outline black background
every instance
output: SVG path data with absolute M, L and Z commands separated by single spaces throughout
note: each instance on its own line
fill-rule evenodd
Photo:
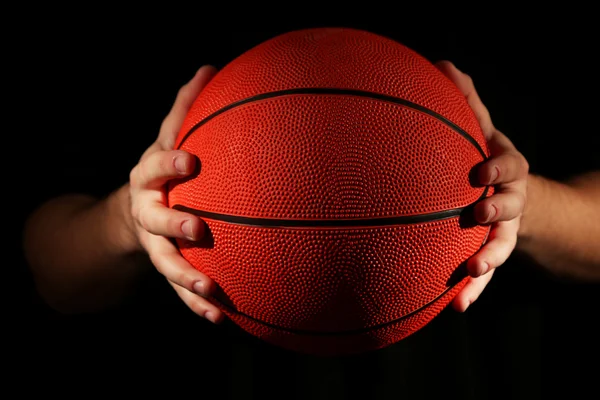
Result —
M 559 179 L 598 166 L 597 137 L 592 103 L 585 100 L 597 85 L 589 47 L 593 44 L 584 25 L 574 29 L 540 28 L 510 20 L 500 25 L 457 23 L 352 23 L 339 19 L 294 23 L 266 29 L 262 24 L 246 31 L 233 24 L 218 23 L 216 28 L 173 29 L 156 23 L 134 28 L 128 22 L 80 19 L 50 20 L 31 31 L 28 39 L 12 42 L 15 91 L 8 142 L 16 161 L 9 163 L 9 219 L 20 233 L 24 217 L 41 201 L 65 191 L 86 191 L 102 196 L 123 183 L 144 150 L 151 144 L 179 89 L 203 63 L 219 68 L 262 41 L 289 30 L 317 26 L 346 26 L 365 29 L 390 37 L 408 45 L 432 61 L 448 59 L 473 78 L 482 99 L 490 111 L 495 125 L 509 136 L 530 162 L 532 172 Z M 415 398 L 421 386 L 422 393 L 450 394 L 460 388 L 466 398 L 534 398 L 561 390 L 572 394 L 593 387 L 598 355 L 598 286 L 557 280 L 540 272 L 536 267 L 515 255 L 500 269 L 480 299 L 463 315 L 447 309 L 418 335 L 431 345 L 418 347 L 413 337 L 386 353 L 390 368 L 369 366 L 372 355 L 335 361 L 348 375 L 323 379 L 331 365 L 324 361 L 316 368 L 307 357 L 263 356 L 281 363 L 271 382 L 288 385 L 282 390 L 306 394 L 306 398 L 340 398 L 354 394 L 360 397 Z M 226 390 L 215 383 L 217 393 L 245 394 L 238 398 L 264 398 L 250 371 L 260 375 L 261 356 L 231 357 L 231 353 L 253 347 L 270 355 L 272 350 L 242 334 L 223 333 L 219 327 L 200 325 L 212 334 L 203 340 L 187 330 L 178 318 L 188 313 L 180 307 L 172 311 L 173 296 L 152 298 L 151 309 L 124 309 L 97 315 L 70 317 L 56 315 L 37 298 L 21 254 L 19 234 L 13 233 L 7 242 L 11 263 L 7 263 L 5 330 L 11 333 L 5 343 L 12 373 L 22 379 L 48 379 L 47 393 L 76 390 L 77 381 L 89 388 L 117 390 L 116 382 L 128 382 L 135 376 L 139 390 L 160 384 L 172 388 L 171 396 L 185 392 L 206 395 L 213 379 L 204 378 L 206 369 L 223 376 L 243 376 Z M 475 353 L 446 359 L 446 347 L 461 344 Z M 314 374 L 289 384 L 286 377 L 305 367 L 314 370 Z M 400 388 L 376 383 L 380 375 L 394 375 Z M 443 334 L 446 324 L 461 325 L 461 336 Z M 248 347 L 229 347 L 221 354 L 228 341 L 246 340 Z M 210 339 L 222 334 L 222 342 L 212 345 Z M 169 378 L 157 378 L 159 373 L 170 373 Z M 404 366 L 408 352 L 412 364 Z M 544 129 L 538 131 L 539 115 Z M 173 373 L 187 377 L 178 380 Z

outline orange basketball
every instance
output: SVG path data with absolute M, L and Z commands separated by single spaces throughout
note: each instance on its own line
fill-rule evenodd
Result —
M 279 347 L 315 354 L 340 354 L 361 352 L 386 347 L 418 331 L 442 311 L 469 279 L 459 267 L 484 244 L 490 227 L 465 223 L 464 215 L 477 202 L 491 194 L 491 187 L 474 187 L 469 180 L 470 171 L 489 156 L 486 143 L 476 117 L 457 87 L 426 59 L 400 43 L 363 30 L 319 28 L 288 32 L 254 47 L 228 64 L 213 78 L 192 105 L 174 146 L 199 157 L 200 171 L 188 179 L 172 182 L 168 189 L 168 206 L 199 215 L 206 222 L 207 234 L 199 243 L 177 241 L 183 256 L 199 270 L 212 278 L 220 288 L 213 301 L 242 329 Z

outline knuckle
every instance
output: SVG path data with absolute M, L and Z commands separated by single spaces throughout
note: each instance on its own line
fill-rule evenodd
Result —
M 175 141 L 176 137 L 173 135 L 163 135 L 165 136 L 161 137 L 161 145 L 163 149 L 173 149 L 173 148 L 175 145 Z
M 474 82 L 472 77 L 468 74 L 462 71 L 465 82 L 470 88 L 474 87 Z
M 132 168 L 129 174 L 129 180 L 131 187 L 137 187 L 138 185 L 138 173 L 139 167 L 137 164 L 136 166 Z
M 187 82 L 178 89 L 177 93 L 177 97 L 180 97 L 186 94 L 189 89 L 191 83 Z
M 151 227 L 151 214 L 153 213 L 147 212 L 149 207 L 145 206 L 142 206 L 137 208 L 137 212 L 135 213 L 136 217 L 135 218 L 143 229 L 150 231 Z
M 521 170 L 525 175 L 528 174 L 529 170 L 530 170 L 530 166 L 528 161 L 524 156 L 520 155 L 520 162 Z
M 146 159 L 138 164 L 137 169 L 137 186 L 140 187 L 145 185 L 148 181 L 149 174 L 148 167 L 148 160 Z
M 186 102 L 190 100 L 191 100 L 192 95 L 191 90 L 192 86 L 191 82 L 189 82 L 185 84 L 178 90 L 177 97 L 180 101 Z

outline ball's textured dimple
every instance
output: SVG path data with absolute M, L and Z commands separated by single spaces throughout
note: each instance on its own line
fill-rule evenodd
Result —
M 386 347 L 419 330 L 445 307 L 468 280 L 460 268 L 485 242 L 490 227 L 466 223 L 464 216 L 477 201 L 491 194 L 491 188 L 472 186 L 469 173 L 488 156 L 485 139 L 475 116 L 458 88 L 426 59 L 401 44 L 375 34 L 358 30 L 317 28 L 291 32 L 266 41 L 233 60 L 213 78 L 191 106 L 174 146 L 198 156 L 200 171 L 191 177 L 169 183 L 168 206 L 198 214 L 206 223 L 206 236 L 198 242 L 177 241 L 183 256 L 220 286 L 214 301 L 240 328 L 269 342 L 289 349 L 319 354 L 352 353 Z

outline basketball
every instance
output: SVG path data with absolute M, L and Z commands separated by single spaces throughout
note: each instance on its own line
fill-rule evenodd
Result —
M 295 351 L 321 355 L 360 353 L 389 346 L 421 330 L 447 306 L 468 280 L 463 264 L 486 242 L 490 227 L 469 223 L 468 213 L 477 202 L 492 194 L 492 187 L 473 186 L 469 173 L 490 155 L 476 117 L 460 90 L 427 59 L 397 41 L 367 31 L 339 28 L 312 28 L 285 33 L 270 39 L 238 56 L 218 72 L 195 100 L 176 139 L 175 148 L 194 154 L 199 160 L 198 170 L 190 177 L 170 182 L 167 189 L 168 206 L 200 216 L 206 225 L 206 235 L 198 242 L 176 240 L 183 257 L 216 282 L 219 289 L 212 300 L 239 328 L 271 344 Z

